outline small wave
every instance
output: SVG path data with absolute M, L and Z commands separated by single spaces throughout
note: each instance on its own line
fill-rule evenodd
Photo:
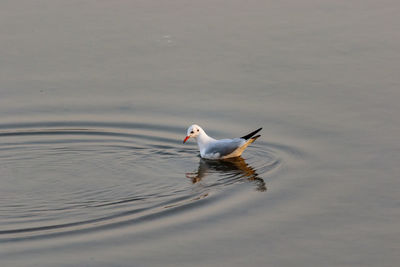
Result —
M 199 158 L 195 144 L 189 144 L 182 148 L 181 137 L 185 127 L 136 123 L 104 122 L 53 122 L 0 124 L 0 157 L 3 163 L 2 170 L 2 187 L 0 191 L 0 241 L 16 241 L 98 230 L 128 223 L 133 224 L 164 216 L 170 208 L 176 211 L 239 184 L 246 184 L 258 191 L 263 192 L 267 191 L 267 179 L 272 172 L 278 169 L 283 160 L 278 156 L 280 146 L 264 144 L 260 142 L 246 151 L 246 158 L 238 158 L 222 161 L 210 161 Z

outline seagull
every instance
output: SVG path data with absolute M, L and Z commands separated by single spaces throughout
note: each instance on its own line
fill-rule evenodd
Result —
M 225 139 L 217 140 L 207 135 L 205 131 L 199 126 L 194 124 L 189 127 L 187 131 L 187 135 L 183 141 L 184 144 L 190 137 L 195 138 L 197 142 L 200 152 L 201 157 L 207 159 L 225 159 L 235 157 L 239 157 L 249 144 L 253 143 L 260 135 L 253 136 L 257 133 L 262 130 L 262 127 L 246 135 L 239 138 L 229 139 Z

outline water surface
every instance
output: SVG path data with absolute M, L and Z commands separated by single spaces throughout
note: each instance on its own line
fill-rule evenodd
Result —
M 0 10 L 0 258 L 2 266 L 394 266 L 399 262 L 400 227 L 399 162 L 400 37 L 398 31 L 400 5 L 394 1 L 302 1 L 298 3 L 263 1 L 116 1 L 4 1 Z M 239 158 L 220 162 L 200 159 L 195 142 L 182 144 L 188 125 L 198 123 L 213 137 L 224 138 L 241 136 L 263 126 L 262 136 Z

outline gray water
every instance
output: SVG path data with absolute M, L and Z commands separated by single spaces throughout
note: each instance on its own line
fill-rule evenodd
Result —
M 399 181 L 400 161 L 400 5 L 398 1 L 207 1 L 3 1 L 0 5 L 0 266 L 398 266 L 400 259 L 400 186 Z M 261 137 L 245 151 L 242 157 L 226 162 L 201 160 L 195 142 L 182 143 L 188 126 L 196 122 L 215 138 L 237 137 L 264 126 Z

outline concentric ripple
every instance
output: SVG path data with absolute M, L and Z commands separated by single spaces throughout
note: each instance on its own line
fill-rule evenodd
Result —
M 43 238 L 47 236 L 84 230 L 89 231 L 105 227 L 112 227 L 118 223 L 139 221 L 158 214 L 170 208 L 182 207 L 237 185 L 245 183 L 260 192 L 266 192 L 268 176 L 282 164 L 277 150 L 261 142 L 246 151 L 246 158 L 238 158 L 222 161 L 212 161 L 200 159 L 195 144 L 183 146 L 180 139 L 184 130 L 180 127 L 134 123 L 76 122 L 40 122 L 38 123 L 12 124 L 0 124 L 0 168 L 2 183 L 0 190 L 0 240 L 14 241 L 29 238 Z

